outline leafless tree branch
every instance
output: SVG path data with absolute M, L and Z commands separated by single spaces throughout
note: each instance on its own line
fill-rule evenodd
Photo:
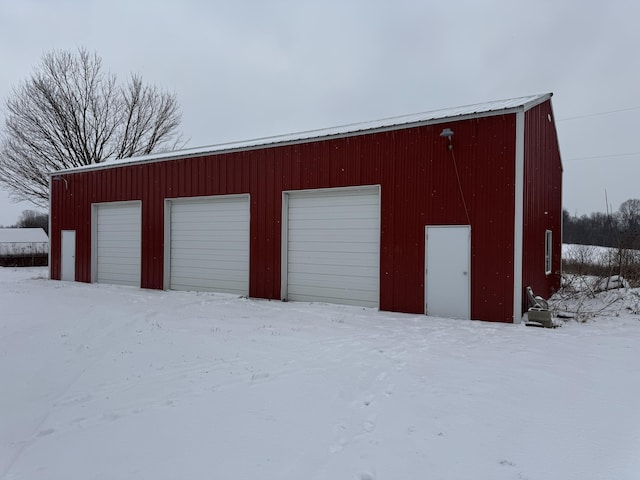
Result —
M 120 86 L 115 75 L 103 72 L 101 57 L 80 47 L 77 52 L 55 50 L 44 54 L 40 65 L 28 79 L 13 89 L 12 94 L 6 101 L 6 118 L 0 144 L 0 182 L 15 200 L 27 200 L 41 208 L 48 205 L 48 174 L 53 171 L 98 163 L 111 159 L 117 159 L 174 149 L 181 146 L 182 138 L 178 130 L 182 118 L 176 95 L 145 84 L 140 76 L 132 75 L 126 84 Z

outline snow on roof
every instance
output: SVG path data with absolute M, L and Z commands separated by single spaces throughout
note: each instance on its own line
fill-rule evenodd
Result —
M 461 119 L 461 117 L 498 115 L 521 109 L 525 111 L 551 98 L 552 93 L 547 93 L 457 107 L 448 108 L 370 121 L 276 136 L 258 138 L 251 140 L 225 143 L 181 150 L 158 153 L 123 159 L 111 159 L 99 164 L 89 165 L 50 173 L 54 175 L 64 172 L 68 172 L 115 167 L 130 163 L 141 163 L 153 161 L 166 160 L 239 150 L 316 140 L 322 138 L 352 135 L 433 123 L 441 123 L 448 119 Z
M 0 256 L 15 255 L 23 255 L 44 254 L 48 253 L 49 240 L 47 235 L 42 228 L 0 228 Z
M 20 243 L 25 242 L 48 242 L 49 240 L 47 235 L 42 228 L 0 228 L 0 243 L 14 243 L 16 242 Z

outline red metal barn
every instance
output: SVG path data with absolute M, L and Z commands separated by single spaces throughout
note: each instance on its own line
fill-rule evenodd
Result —
M 55 173 L 51 179 L 51 279 L 124 284 L 148 288 L 229 292 L 253 297 L 363 305 L 393 311 L 506 322 L 519 322 L 526 305 L 524 290 L 529 284 L 538 295 L 549 296 L 560 284 L 562 170 L 550 93 L 261 140 L 145 156 Z

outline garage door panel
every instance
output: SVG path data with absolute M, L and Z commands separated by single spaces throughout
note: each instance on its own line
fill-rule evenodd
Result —
M 287 295 L 289 299 L 372 306 L 377 306 L 379 297 L 379 243 L 380 239 L 379 194 L 376 188 L 296 193 L 289 193 L 287 213 Z
M 377 268 L 366 265 L 350 265 L 338 263 L 327 262 L 326 264 L 317 266 L 314 270 L 315 274 L 320 275 L 328 275 L 330 276 L 335 274 L 342 275 L 350 275 L 354 277 L 371 278 L 377 274 Z M 306 265 L 302 263 L 292 265 L 289 269 L 290 274 L 294 279 L 297 274 L 306 274 L 308 269 Z
M 176 278 L 172 286 L 174 290 L 197 291 L 220 292 L 225 293 L 235 293 L 246 287 L 246 281 L 232 282 L 227 280 L 205 279 L 194 279 L 188 278 L 182 279 Z M 230 292 L 227 290 L 234 290 Z
M 299 286 L 306 286 L 311 287 L 315 285 L 321 287 L 332 288 L 336 288 L 335 272 L 320 273 L 318 270 L 313 272 L 302 272 L 298 273 L 294 272 L 290 272 L 292 283 Z M 352 274 L 351 279 L 350 286 L 342 288 L 342 290 L 370 290 L 376 287 L 378 282 L 370 276 L 364 275 L 367 272 L 360 272 L 362 275 Z
M 303 299 L 307 301 L 329 303 L 337 303 L 347 305 L 368 306 L 373 307 L 377 306 L 370 301 L 370 292 L 351 289 L 338 289 L 329 287 L 309 286 L 292 286 L 290 294 L 299 299 Z
M 205 272 L 188 272 L 184 275 L 177 275 L 173 278 L 176 285 L 189 285 L 197 288 L 192 288 L 193 291 L 198 291 L 197 285 L 202 285 L 202 287 L 208 289 L 213 285 L 217 285 L 219 289 L 218 291 L 224 293 L 237 293 L 232 291 L 228 292 L 226 290 L 243 288 L 246 282 L 244 277 L 239 278 L 227 275 L 222 275 L 218 277 L 209 275 Z
M 249 257 L 249 201 L 247 196 L 241 197 L 221 197 L 184 201 L 173 201 L 171 205 L 170 246 L 170 288 L 178 290 L 195 290 L 225 292 L 243 295 L 248 295 Z
M 104 263 L 100 265 L 102 277 L 107 275 L 111 278 L 115 275 L 120 275 L 128 278 L 137 277 L 138 273 L 137 269 L 135 267 L 131 267 L 130 264 L 116 263 Z
M 289 242 L 294 244 L 290 250 L 291 253 L 310 254 L 334 253 L 363 254 L 377 254 L 379 245 L 371 243 L 359 243 L 353 240 L 340 242 L 328 240 L 324 242 L 319 241 L 307 242 Z M 320 259 L 325 258 L 321 254 Z
M 296 225 L 291 231 L 300 230 L 343 230 L 346 228 L 351 228 L 377 230 L 378 224 L 379 224 L 377 219 L 363 218 L 352 218 L 339 221 L 335 219 L 314 219 L 310 218 L 307 220 L 313 220 L 314 224 L 310 225 L 300 226 Z M 295 222 L 296 219 L 290 219 L 290 223 L 292 220 Z
M 238 210 L 234 212 L 229 212 L 218 215 L 209 213 L 205 215 L 200 215 L 195 212 L 173 212 L 173 214 L 178 216 L 174 223 L 191 229 L 204 229 L 211 228 L 212 223 L 218 228 L 223 228 L 227 224 L 232 224 L 243 223 L 242 218 L 238 218 Z
M 108 247 L 115 245 L 121 245 L 125 241 L 129 242 L 134 243 L 138 242 L 140 238 L 140 231 L 132 232 L 130 231 L 114 232 L 99 230 L 99 236 L 98 245 Z
M 178 236 L 171 239 L 174 244 L 179 242 L 179 247 L 174 250 L 180 253 L 187 253 L 191 250 L 196 250 L 201 253 L 221 251 L 227 251 L 231 252 L 236 251 L 241 252 L 246 250 L 246 241 L 240 238 L 237 238 L 233 241 L 210 239 L 198 239 L 191 236 L 183 237 Z M 188 244 L 188 248 L 183 247 Z
M 130 204 L 113 205 L 103 204 L 97 205 L 101 210 L 100 215 L 105 222 L 109 223 L 110 219 L 115 223 L 121 223 L 129 218 L 131 222 L 135 223 L 138 218 L 138 213 L 134 209 L 134 203 Z
M 359 191 L 349 192 L 345 190 L 338 193 L 326 192 L 305 192 L 298 195 L 296 192 L 292 193 L 297 196 L 295 205 L 291 205 L 291 210 L 294 211 L 297 209 L 314 208 L 318 206 L 329 207 L 342 207 L 347 203 L 352 207 L 363 206 L 361 205 L 377 206 L 379 203 L 377 198 L 363 194 L 363 191 Z
M 337 205 L 335 206 L 315 206 L 307 208 L 295 208 L 291 211 L 290 218 L 295 220 L 300 218 L 327 219 L 338 221 L 343 221 L 348 219 L 371 218 L 375 218 L 375 212 L 371 212 L 372 208 L 377 206 L 373 205 L 362 205 L 345 210 L 340 209 L 343 207 Z M 318 207 L 325 209 L 318 211 Z
M 193 223 L 194 220 L 201 219 L 204 221 L 201 225 L 208 225 L 208 221 L 212 220 L 217 221 L 221 220 L 225 222 L 234 223 L 242 223 L 242 220 L 238 218 L 238 209 L 234 210 L 217 212 L 210 212 L 206 211 L 201 213 L 193 211 L 175 211 L 173 212 L 179 216 L 175 223 L 199 225 L 197 223 Z
M 139 202 L 118 204 L 99 204 L 95 206 L 96 219 L 95 234 L 95 282 L 104 283 L 140 286 L 141 246 L 141 207 Z
M 173 236 L 173 240 L 186 241 L 203 242 L 204 245 L 211 244 L 211 242 L 232 242 L 242 240 L 247 231 L 241 224 L 234 230 L 201 231 L 195 230 L 179 230 L 180 226 L 174 224 L 174 228 L 178 229 Z
M 222 215 L 226 212 L 237 212 L 239 204 L 246 200 L 238 196 L 235 200 L 229 197 L 223 198 L 224 197 L 212 198 L 211 197 L 194 200 L 183 199 L 179 201 L 175 201 L 172 205 L 172 211 L 178 213 L 184 213 L 188 214 L 195 213 L 200 216 L 207 215 L 212 218 L 216 218 L 218 214 Z M 213 211 L 211 208 L 211 202 L 218 202 Z
M 173 222 L 173 224 L 176 228 L 175 233 L 182 237 L 195 236 L 199 236 L 200 238 L 221 237 L 232 235 L 237 235 L 246 229 L 244 222 L 228 222 L 221 219 L 198 219 L 202 222 L 207 222 L 203 225 L 194 223 L 181 222 L 183 223 Z
M 136 271 L 135 261 L 136 257 L 131 255 L 129 256 L 123 256 L 113 259 L 109 261 L 99 261 L 98 266 L 100 270 L 104 272 L 106 268 L 115 268 L 113 266 L 117 266 L 122 272 Z M 132 263 L 134 264 L 132 267 Z
M 196 272 L 201 271 L 207 272 L 213 270 L 210 275 L 215 276 L 217 271 L 221 274 L 228 275 L 232 273 L 237 275 L 243 279 L 245 272 L 237 270 L 237 264 L 241 259 L 235 260 L 226 258 L 222 259 L 212 259 L 206 258 L 204 259 L 190 258 L 188 259 L 182 259 L 174 268 L 174 273 L 181 272 L 186 275 L 190 271 Z
M 218 262 L 230 261 L 234 262 L 241 262 L 246 260 L 247 251 L 239 250 L 233 252 L 221 250 L 199 250 L 195 249 L 188 252 L 180 252 L 174 254 L 174 260 L 176 260 L 176 265 L 184 265 L 195 266 L 200 265 L 207 261 Z
M 106 231 L 128 231 L 133 226 L 138 225 L 139 217 L 140 216 L 128 214 L 116 215 L 113 214 L 105 215 L 101 212 L 100 217 L 100 228 Z M 101 210 L 108 207 L 100 206 Z
M 99 228 L 102 233 L 114 235 L 122 234 L 126 234 L 130 232 L 134 229 L 135 231 L 135 223 L 127 223 L 106 225 L 102 223 Z
M 296 228 L 325 228 L 334 226 L 338 228 L 353 222 L 357 222 L 358 227 L 365 228 L 368 226 L 374 229 L 378 224 L 378 220 L 377 216 L 370 216 L 371 212 L 362 215 L 352 212 L 336 212 L 335 216 L 331 211 L 334 208 L 338 209 L 342 207 L 325 207 L 330 211 L 321 215 L 313 214 L 304 212 L 299 215 L 290 215 L 288 218 L 296 224 Z M 315 226 L 303 224 L 297 225 L 295 221 L 302 220 L 308 220 L 306 219 L 323 223 L 319 223 Z
M 317 265 L 319 269 L 326 265 L 335 266 L 360 267 L 369 267 L 377 270 L 377 266 L 374 266 L 377 259 L 377 255 L 372 255 L 370 260 L 362 256 L 355 256 L 350 254 L 335 255 L 327 259 L 323 254 L 315 254 L 315 256 L 301 256 L 297 259 L 294 255 L 294 261 L 290 263 L 289 271 L 295 271 L 295 269 L 300 268 L 309 269 L 311 265 Z

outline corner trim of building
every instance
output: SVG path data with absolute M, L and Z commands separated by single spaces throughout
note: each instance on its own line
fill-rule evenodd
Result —
M 52 192 L 53 182 L 53 178 L 50 174 L 49 179 L 49 184 L 48 221 L 48 238 L 49 242 L 48 255 L 48 266 L 49 280 L 54 279 L 52 273 L 53 273 L 52 258 L 52 249 L 51 247 L 52 243 L 51 239 L 53 231 L 52 230 L 52 215 L 53 211 L 52 200 L 53 197 Z M 59 257 L 61 258 L 61 254 Z
M 522 284 L 523 270 L 523 238 L 524 216 L 524 159 L 525 113 L 523 108 L 516 115 L 516 144 L 515 167 L 515 198 L 514 227 L 514 250 L 513 273 L 513 323 L 520 323 L 522 319 L 522 296 L 523 288 Z
M 164 219 L 164 226 L 163 237 L 164 241 L 163 262 L 163 290 L 170 290 L 170 279 L 171 273 L 170 264 L 171 258 L 170 254 L 171 248 L 171 199 L 165 198 L 163 207 Z
M 281 279 L 280 298 L 283 301 L 287 301 L 288 297 L 288 231 L 289 227 L 288 222 L 289 198 L 289 191 L 283 191 L 282 195 L 281 236 L 281 264 L 280 275 Z

